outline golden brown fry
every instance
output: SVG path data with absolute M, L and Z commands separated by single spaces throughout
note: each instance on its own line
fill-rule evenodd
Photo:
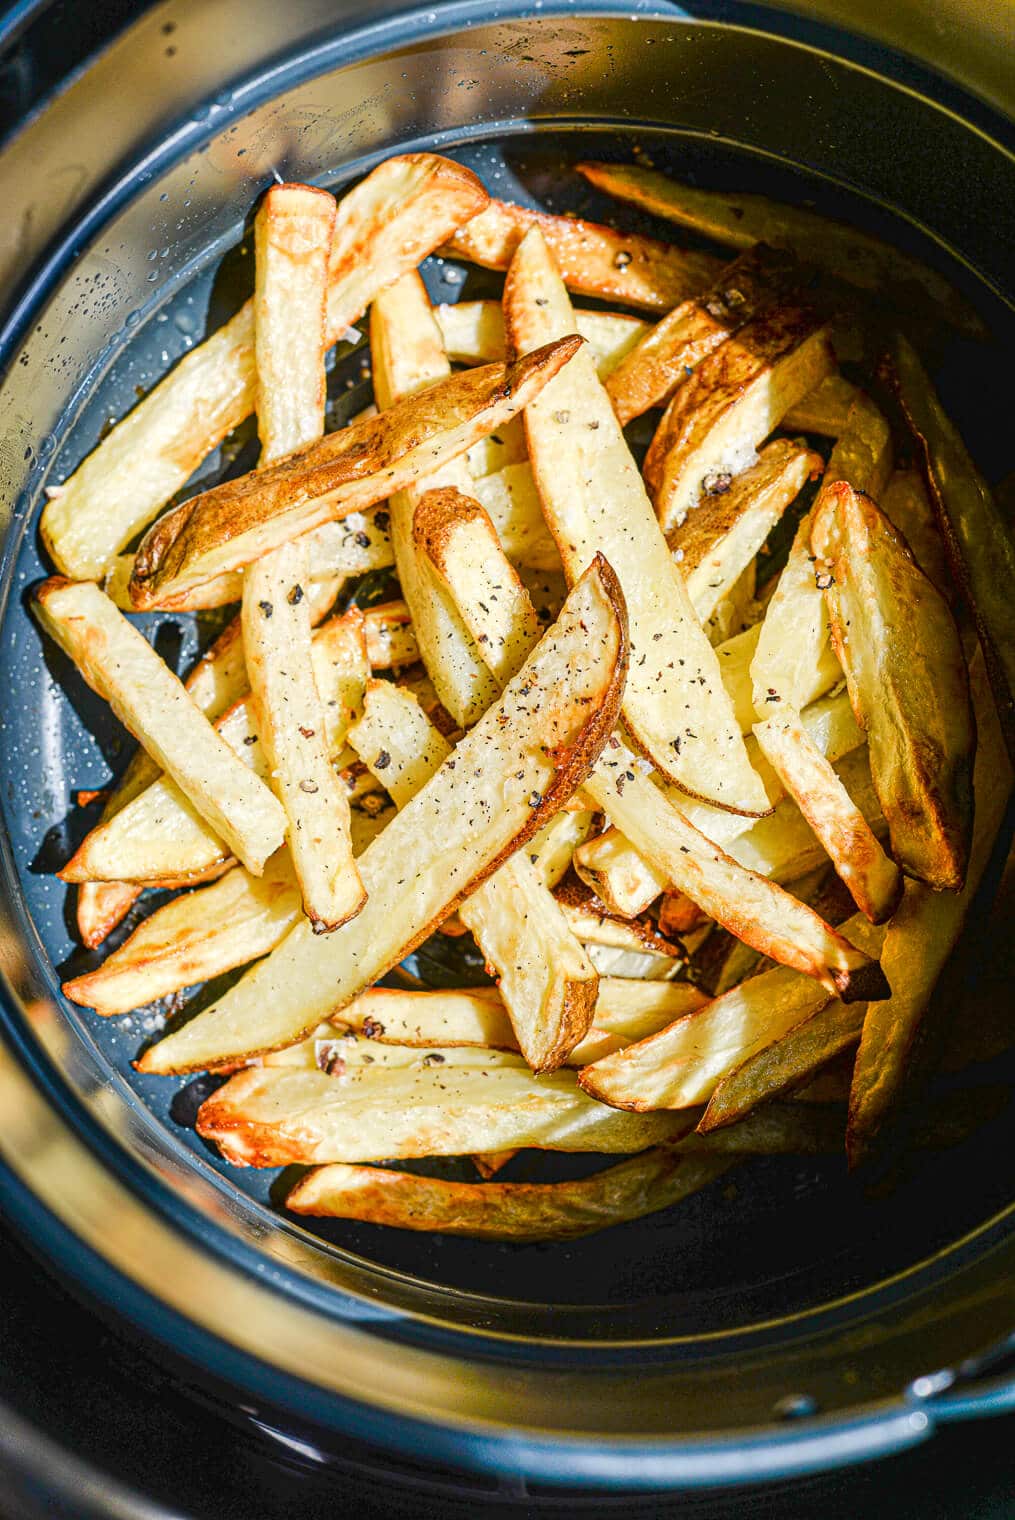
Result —
M 787 284 L 792 262 L 762 246 L 749 251 L 722 270 L 709 289 L 675 307 L 640 341 L 608 378 L 606 388 L 622 426 L 655 406 L 665 403 L 705 357 L 750 320 Z
M 857 387 L 836 372 L 829 375 L 814 389 L 793 406 L 783 417 L 782 427 L 791 432 L 813 433 L 838 438 L 847 428 L 850 409 L 858 397 Z
M 175 782 L 201 816 L 256 876 L 260 874 L 268 857 L 281 845 L 285 827 L 284 814 L 269 789 L 241 763 L 218 735 L 175 675 L 94 583 L 74 583 L 55 576 L 37 589 L 33 605 L 45 629 L 75 663 L 88 683 L 112 706 L 114 712 Z
M 397 815 L 357 862 L 369 897 L 363 912 L 330 935 L 317 937 L 300 923 L 274 952 L 194 1020 L 144 1053 L 140 1069 L 166 1073 L 231 1063 L 295 1041 L 385 973 L 445 919 L 508 856 L 536 832 L 585 778 L 617 716 L 627 654 L 623 601 L 609 567 L 599 559 L 570 594 L 561 615 L 498 702 L 459 743 L 454 754 Z M 494 1138 L 463 1147 L 468 1150 L 500 1147 Z
M 945 412 L 917 353 L 903 336 L 897 335 L 884 373 L 895 390 L 919 450 L 937 520 L 954 577 L 962 589 L 977 627 L 1009 757 L 1015 765 L 1015 601 L 1010 593 L 1015 580 L 1015 550 L 1010 533 L 987 484 L 973 462 L 957 429 Z
M 879 499 L 879 505 L 891 524 L 901 535 L 909 547 L 918 566 L 949 604 L 955 601 L 956 588 L 941 535 L 923 477 L 918 470 L 897 468 L 891 475 Z
M 959 889 L 963 882 L 972 828 L 972 764 L 976 741 L 966 668 L 957 629 L 946 604 L 915 564 L 907 548 L 872 501 L 842 482 L 824 492 L 813 519 L 812 546 L 825 565 L 819 578 L 831 615 L 833 636 L 857 719 L 867 729 L 873 780 L 889 830 L 894 857 L 907 872 L 937 888 Z
M 387 1169 L 337 1165 L 321 1168 L 304 1177 L 288 1195 L 285 1207 L 298 1214 L 350 1218 L 387 1226 L 495 1240 L 559 1240 L 581 1236 L 665 1209 L 716 1181 L 733 1163 L 722 1158 L 685 1156 L 673 1147 L 658 1147 L 582 1180 L 545 1184 L 502 1183 L 481 1185 L 450 1182 Z
M 666 547 L 629 449 L 587 353 L 582 353 L 526 408 L 525 423 L 533 469 L 548 523 L 558 543 L 567 576 L 573 581 L 599 551 L 606 555 L 627 592 L 633 650 L 624 701 L 624 721 L 636 744 L 661 773 L 688 791 L 735 811 L 759 814 L 767 809 L 764 790 L 749 763 L 719 674 L 717 658 L 695 616 L 679 572 Z M 508 331 L 515 349 L 525 352 L 573 328 L 573 312 L 564 285 L 537 228 L 520 245 L 508 275 L 504 304 Z
M 353 511 L 366 509 L 427 474 L 518 413 L 576 351 L 581 341 L 575 335 L 509 366 L 488 366 L 456 375 L 427 391 L 407 398 L 382 415 L 358 422 L 270 466 L 224 483 L 171 509 L 150 529 L 137 550 L 130 594 L 136 607 L 171 606 L 194 587 L 226 571 L 238 569 L 283 543 Z
M 668 534 L 681 525 L 690 511 L 729 484 L 729 480 L 753 461 L 758 447 L 781 420 L 788 409 L 817 386 L 835 367 L 826 331 L 814 311 L 801 305 L 783 304 L 760 314 L 701 362 L 687 382 L 676 390 L 652 441 L 644 463 L 644 473 L 663 531 Z
M 569 290 L 653 311 L 669 311 L 687 297 L 705 288 L 721 267 L 721 261 L 710 255 L 684 250 L 652 239 L 569 217 L 559 217 L 495 199 L 478 215 L 456 232 L 447 245 L 447 252 L 488 268 L 506 270 L 527 232 L 538 226 Z
M 448 358 L 453 362 L 471 365 L 501 361 L 506 358 L 506 339 L 502 306 L 496 300 L 478 300 L 438 305 L 434 310 Z M 588 343 L 595 357 L 599 378 L 605 382 L 634 346 L 652 329 L 645 320 L 618 313 L 576 309 L 576 330 Z
M 962 931 L 969 908 L 988 861 L 1011 792 L 1012 772 L 1007 760 L 1000 727 L 991 699 L 981 658 L 973 662 L 972 681 L 979 738 L 974 772 L 975 820 L 971 853 L 963 887 L 957 892 L 934 891 L 919 881 L 908 881 L 902 903 L 887 931 L 882 955 L 894 994 L 886 1001 L 872 1003 L 866 1014 L 850 1097 L 846 1150 L 852 1166 L 868 1157 L 907 1079 L 937 979 Z
M 44 541 L 58 568 L 73 578 L 99 578 L 109 568 L 114 557 L 186 483 L 206 455 L 253 410 L 255 389 L 253 304 L 248 301 L 230 322 L 186 356 L 96 448 L 47 505 L 40 525 Z M 386 160 L 341 200 L 331 254 L 328 317 L 329 342 L 335 342 L 366 310 L 376 293 L 425 258 L 451 231 L 486 205 L 487 194 L 471 170 L 432 154 L 406 154 Z

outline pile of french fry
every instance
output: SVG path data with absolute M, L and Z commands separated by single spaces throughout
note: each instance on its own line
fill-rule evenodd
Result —
M 733 259 L 492 200 L 472 172 L 433 154 L 392 157 L 342 198 L 296 183 L 271 187 L 255 218 L 255 295 L 122 420 L 46 503 L 41 534 L 58 572 L 34 596 L 40 622 L 142 746 L 61 877 L 76 886 L 80 938 L 94 950 L 124 921 L 146 889 L 189 888 L 141 920 L 99 967 L 64 984 L 67 998 L 110 1017 L 246 967 L 225 993 L 139 1053 L 142 1073 L 229 1073 L 200 1109 L 197 1130 L 235 1165 L 310 1167 L 286 1200 L 291 1211 L 499 1239 L 566 1238 L 669 1207 L 750 1154 L 846 1149 L 852 1163 L 868 1156 L 904 1086 L 912 1049 L 1001 825 L 1011 783 L 1012 604 L 991 592 L 1012 552 L 984 487 L 904 339 L 890 367 L 922 468 L 895 468 L 899 429 L 838 367 L 831 339 L 843 321 L 808 285 L 798 254 L 824 261 L 832 289 L 920 284 L 949 319 L 953 293 L 930 271 L 863 235 L 769 203 L 694 192 L 644 168 L 580 165 L 593 184 L 713 238 Z M 178 612 L 236 604 L 239 612 L 182 683 L 129 620 L 132 610 Z M 471 933 L 496 984 L 441 990 L 381 981 L 430 935 Z M 338 431 L 324 434 L 328 348 L 368 316 L 375 405 Z M 506 272 L 503 298 L 432 307 L 417 267 L 435 251 Z M 263 451 L 256 470 L 168 506 L 204 459 L 253 410 Z M 581 1181 L 527 1184 L 489 1179 L 522 1148 L 625 1156 Z M 451 1182 L 390 1163 L 471 1154 L 482 1182 Z M 401 597 L 363 610 L 348 595 L 364 572 L 391 566 Z M 623 428 L 653 412 L 658 422 L 641 469 Z M 797 522 L 784 569 L 766 573 L 772 533 Z M 636 311 L 574 308 L 572 292 Z M 956 1129 L 943 1114 L 924 1136 Z

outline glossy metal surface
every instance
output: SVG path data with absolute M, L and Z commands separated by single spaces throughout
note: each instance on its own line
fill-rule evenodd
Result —
M 199 1146 L 175 1129 L 154 1087 L 127 1075 L 141 1032 L 129 1029 L 118 1053 L 81 1013 L 53 1011 L 54 962 L 68 951 L 62 892 L 35 854 L 48 823 L 61 828 L 71 790 L 108 761 L 96 707 L 59 667 L 47 670 L 19 600 L 38 566 L 30 528 L 49 471 L 63 471 L 186 343 L 176 317 L 197 290 L 200 320 L 229 308 L 215 267 L 272 169 L 341 184 L 399 145 L 416 143 L 482 152 L 484 142 L 524 141 L 533 128 L 676 131 L 689 152 L 753 151 L 760 174 L 789 164 L 821 173 L 816 189 L 831 199 L 855 189 L 900 213 L 899 238 L 929 237 L 971 291 L 998 291 L 1006 273 L 1007 239 L 994 205 L 969 200 L 962 187 L 990 179 L 1002 201 L 1012 168 L 995 145 L 948 113 L 828 56 L 735 28 L 544 9 L 538 19 L 495 20 L 473 5 L 446 8 L 438 25 L 396 19 L 297 51 L 288 13 L 219 1 L 207 7 L 157 7 L 8 150 L 3 170 L 12 236 L 5 255 L 11 277 L 27 277 L 3 339 L 10 368 L 0 393 L 0 470 L 6 511 L 4 679 L 10 701 L 0 744 L 7 790 L 3 964 L 11 989 L 0 1056 L 1 1195 L 51 1253 L 151 1333 L 269 1406 L 445 1461 L 529 1471 L 547 1480 L 654 1485 L 731 1481 L 857 1460 L 926 1438 L 941 1386 L 913 1381 L 997 1344 L 1009 1323 L 1013 1246 L 998 1187 L 980 1212 L 939 1223 L 923 1254 L 820 1297 L 777 1321 L 729 1293 L 721 1308 L 658 1293 L 629 1312 L 614 1283 L 568 1305 L 512 1299 L 512 1258 L 496 1257 L 495 1295 L 357 1248 L 326 1248 L 238 1190 Z M 139 163 L 129 78 L 149 81 L 140 126 L 160 136 Z M 815 1418 L 772 1424 L 781 1400 L 802 1393 L 815 1404 Z M 307 7 L 306 22 L 334 22 L 334 6 Z

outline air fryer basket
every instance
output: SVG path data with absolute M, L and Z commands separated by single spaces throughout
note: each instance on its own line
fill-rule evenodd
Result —
M 42 640 L 26 609 L 26 589 L 45 572 L 36 526 L 43 487 L 64 477 L 102 434 L 192 343 L 227 317 L 251 285 L 244 220 L 274 171 L 341 189 L 393 150 L 430 147 L 473 165 L 495 193 L 659 231 L 585 189 L 567 167 L 578 157 L 628 158 L 635 147 L 707 185 L 748 188 L 821 208 L 891 238 L 944 269 L 979 309 L 991 336 L 981 344 L 943 332 L 931 339 L 942 390 L 988 476 L 1011 470 L 1012 439 L 1002 420 L 1014 314 L 1003 298 L 1012 166 L 996 143 L 924 97 L 828 53 L 734 25 L 550 6 L 489 20 L 471 3 L 296 45 L 262 15 L 264 66 L 233 79 L 224 5 L 158 8 L 54 106 L 70 153 L 76 110 L 87 125 L 113 78 L 128 95 L 147 66 L 220 45 L 222 80 L 186 121 L 167 122 L 143 154 L 117 166 L 99 195 L 65 223 L 28 275 L 3 333 L 0 444 L 6 531 L 2 587 L 3 956 L 9 987 L 0 1016 L 1 1196 L 56 1261 L 181 1352 L 265 1402 L 323 1425 L 455 1462 L 520 1468 L 548 1480 L 656 1484 L 732 1480 L 855 1459 L 923 1438 L 936 1416 L 1002 1405 L 1012 1390 L 998 1374 L 972 1394 L 944 1393 L 966 1363 L 996 1352 L 1010 1323 L 1012 1115 L 919 1166 L 891 1196 L 867 1197 L 838 1161 L 760 1160 L 670 1213 L 569 1245 L 502 1247 L 331 1221 L 312 1232 L 276 1210 L 277 1173 L 229 1169 L 194 1136 L 192 1116 L 211 1079 L 176 1081 L 135 1075 L 129 1063 L 161 1020 L 158 1013 L 105 1022 L 58 999 L 60 974 L 82 964 L 57 869 L 83 826 L 74 792 L 102 785 L 125 758 L 102 705 Z M 9 148 L 6 171 L 23 215 L 53 219 L 53 196 L 76 183 L 71 161 L 32 184 L 28 133 Z M 1008 992 L 1001 907 L 964 1007 Z M 497 288 L 492 276 L 434 259 L 425 273 L 434 299 L 455 300 Z M 209 634 L 190 617 L 152 618 L 158 648 L 182 669 Z M 333 372 L 331 425 L 359 404 L 356 354 Z M 202 483 L 252 462 L 244 440 L 201 468 Z

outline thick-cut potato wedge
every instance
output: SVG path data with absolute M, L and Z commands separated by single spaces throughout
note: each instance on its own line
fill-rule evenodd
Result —
M 943 538 L 937 524 L 923 476 L 916 469 L 897 469 L 892 474 L 878 500 L 879 506 L 894 528 L 902 535 L 919 567 L 949 604 L 955 602 L 956 586 L 948 561 Z
M 777 440 L 762 450 L 755 464 L 731 480 L 727 489 L 709 496 L 667 539 L 681 569 L 690 598 L 700 622 L 707 623 L 724 597 L 728 597 L 775 525 L 808 480 L 824 467 L 820 456 L 789 440 Z
M 596 1001 L 598 980 L 595 968 L 571 930 L 561 909 L 546 887 L 539 871 L 539 853 L 545 831 L 540 830 L 525 853 L 516 853 L 459 906 L 458 916 L 474 936 L 492 970 L 498 975 L 500 994 L 509 1011 L 521 1050 L 534 1070 L 550 1070 L 558 1066 L 587 1031 Z M 383 783 L 398 806 L 404 806 L 451 755 L 452 749 L 409 695 L 384 683 L 371 683 L 363 722 L 350 735 L 364 762 Z M 555 818 L 545 828 L 553 830 Z
M 660 1108 L 685 1108 L 708 1101 L 719 1081 L 747 1058 L 797 1026 L 833 1000 L 828 991 L 814 981 L 782 966 L 758 975 L 675 1022 L 665 1030 L 582 1069 L 578 1080 L 584 1091 L 612 1105 L 638 1111 Z M 843 927 L 877 954 L 881 931 L 874 930 L 858 915 Z
M 569 290 L 647 310 L 665 312 L 710 284 L 722 263 L 711 255 L 683 250 L 651 238 L 626 233 L 575 218 L 556 216 L 493 198 L 485 209 L 455 233 L 446 246 L 449 254 L 492 269 L 507 270 L 522 240 L 532 228 L 538 227 Z
M 897 334 L 885 372 L 896 393 L 919 450 L 937 520 L 954 577 L 962 589 L 970 609 L 984 654 L 1009 756 L 1015 766 L 1015 602 L 1010 593 L 1015 580 L 1015 544 L 988 485 L 974 464 L 958 430 L 945 412 L 917 353 L 903 336 Z
M 308 567 L 306 543 L 294 540 L 248 568 L 245 578 L 242 619 L 247 668 L 251 684 L 250 700 L 272 787 L 287 813 L 286 841 L 302 894 L 305 914 L 317 931 L 331 930 L 360 910 L 365 893 L 353 859 L 348 796 L 333 768 L 326 713 L 314 678 L 310 621 L 303 586 Z
M 679 572 L 666 547 L 626 441 L 587 353 L 580 353 L 525 411 L 525 424 L 534 476 L 569 579 L 577 579 L 598 551 L 607 555 L 627 593 L 633 652 L 624 699 L 624 720 L 636 743 L 662 773 L 688 791 L 734 811 L 759 814 L 767 808 L 762 785 L 751 768 L 720 677 L 716 657 L 698 623 Z M 538 229 L 523 240 L 509 270 L 504 303 L 508 332 L 516 351 L 525 352 L 573 328 L 573 312 L 563 283 Z
M 527 460 L 523 460 L 473 480 L 468 492 L 485 508 L 494 524 L 503 550 L 511 562 L 528 570 L 560 572 L 561 564 L 556 544 L 545 523 L 538 491 Z
M 500 361 L 506 358 L 506 338 L 502 305 L 495 300 L 478 300 L 438 305 L 434 312 L 448 357 L 453 362 L 472 365 Z M 575 309 L 576 331 L 586 340 L 595 358 L 599 378 L 605 382 L 632 350 L 651 330 L 650 324 L 638 318 L 618 313 Z
M 812 547 L 828 568 L 822 581 L 831 618 L 833 642 L 844 669 L 853 710 L 868 734 L 872 775 L 888 827 L 894 857 L 905 870 L 936 888 L 960 889 L 964 878 L 973 823 L 972 770 L 976 740 L 967 673 L 958 632 L 946 603 L 916 565 L 904 544 L 872 500 L 841 482 L 823 494 L 813 519 Z
M 642 912 L 668 885 L 649 860 L 641 856 L 614 826 L 576 848 L 574 864 L 579 875 L 613 910 L 628 918 Z M 768 799 L 777 811 L 762 821 L 728 813 L 688 797 L 673 796 L 685 818 L 707 837 L 736 856 L 734 841 L 757 830 L 766 839 L 783 832 L 786 820 L 794 815 L 780 806 L 786 794 L 782 783 L 752 736 L 747 741 L 749 756 L 765 785 Z M 864 744 L 864 734 L 856 722 L 846 694 L 820 698 L 805 708 L 800 720 L 816 752 L 833 765 Z M 794 832 L 791 853 L 795 853 L 800 836 L 799 829 Z
M 976 659 L 971 673 L 979 738 L 974 771 L 975 819 L 972 846 L 964 884 L 959 892 L 936 892 L 917 880 L 907 882 L 903 900 L 886 933 L 883 952 L 886 966 L 891 968 L 892 998 L 871 1005 L 865 1018 L 850 1097 L 846 1152 L 854 1166 L 869 1155 L 912 1067 L 934 988 L 962 930 L 975 892 L 986 867 L 1012 788 L 1012 768 L 1007 762 L 1001 728 L 991 700 L 982 660 Z
M 386 413 L 353 424 L 265 468 L 220 484 L 170 510 L 149 530 L 137 551 L 130 593 L 137 608 L 172 607 L 196 585 L 247 564 L 285 542 L 355 510 L 364 510 L 429 473 L 517 414 L 580 346 L 581 340 L 574 336 L 512 366 L 488 366 L 455 375 L 428 391 L 406 398 Z
M 858 387 L 838 373 L 832 373 L 791 408 L 782 418 L 782 427 L 788 431 L 811 433 L 838 438 L 847 428 L 850 409 L 859 397 Z
M 243 579 L 242 628 L 253 709 L 273 788 L 286 813 L 288 851 L 302 891 L 304 910 L 316 930 L 331 930 L 358 911 L 365 895 L 353 860 L 348 797 L 331 764 L 325 714 L 313 673 L 310 617 L 306 589 L 310 573 L 310 549 L 305 537 L 282 545 L 249 567 Z M 332 196 L 309 187 L 278 185 L 268 190 L 255 221 L 255 322 L 256 404 L 263 465 L 313 442 L 323 434 L 326 393 L 324 364 L 328 259 L 336 210 Z
M 757 449 L 790 408 L 832 372 L 835 362 L 825 329 L 812 309 L 787 303 L 771 308 L 740 329 L 700 363 L 688 380 L 676 390 L 646 454 L 644 472 L 663 531 L 668 534 L 681 525 L 690 511 L 754 461 Z
M 841 1152 L 845 1115 L 842 1101 L 817 1101 L 810 1103 L 774 1101 L 763 1105 L 729 1127 L 691 1134 L 675 1148 L 682 1154 L 698 1156 L 801 1155 L 827 1155 Z
M 745 870 L 689 822 L 679 806 L 675 790 L 664 795 L 645 775 L 643 767 L 615 733 L 582 790 L 612 819 L 663 879 L 663 884 L 684 891 L 712 917 L 760 951 L 817 978 L 848 1001 L 883 993 L 885 985 L 877 964 L 847 942 L 815 914 L 762 875 Z M 479 629 L 485 615 L 473 576 L 454 574 L 454 596 L 460 607 L 470 606 L 469 623 Z M 525 609 L 516 598 L 513 604 L 520 643 L 524 643 Z M 501 554 L 497 574 L 507 576 L 510 572 Z M 487 547 L 492 566 L 497 560 L 495 548 Z M 448 562 L 444 568 L 451 577 L 456 567 Z
M 756 194 L 705 190 L 678 183 L 662 173 L 641 166 L 587 163 L 575 166 L 597 188 L 733 248 L 748 248 L 758 241 L 789 250 L 805 262 L 818 265 L 845 283 L 911 304 L 916 289 L 933 303 L 935 318 L 943 316 L 963 330 L 979 334 L 983 329 L 974 311 L 958 295 L 952 286 L 932 268 L 876 237 L 803 208 L 790 206 Z
M 253 302 L 247 302 L 230 322 L 190 353 L 97 447 L 46 506 L 41 525 L 44 543 L 60 570 L 75 578 L 100 578 L 115 556 L 185 483 L 207 454 L 253 410 L 255 397 Z M 438 156 L 420 153 L 392 157 L 341 199 L 330 258 L 328 321 L 329 342 L 335 342 L 362 315 L 379 290 L 416 265 L 456 228 L 486 205 L 487 194 L 471 170 Z
M 67 882 L 123 879 L 154 885 L 182 878 L 201 879 L 202 874 L 228 864 L 228 851 L 219 836 L 192 807 L 170 776 L 163 775 L 107 822 L 94 828 L 59 875 Z M 347 727 L 360 707 L 367 673 L 361 615 L 357 612 L 333 619 L 315 633 L 313 648 L 315 683 L 323 698 L 331 752 L 337 756 L 342 747 Z M 215 720 L 218 733 L 255 776 L 267 781 L 268 768 L 259 743 L 249 701 L 244 697 Z M 220 693 L 226 689 L 226 681 L 220 681 Z M 216 678 L 209 672 L 208 685 Z
M 381 1225 L 490 1240 L 525 1241 L 571 1239 L 664 1210 L 715 1182 L 734 1163 L 719 1156 L 684 1156 L 676 1147 L 657 1147 L 587 1178 L 548 1184 L 501 1183 L 478 1185 L 428 1178 L 384 1168 L 338 1165 L 320 1168 L 302 1179 L 286 1198 L 286 1207 L 296 1214 L 348 1218 Z
M 234 1077 L 202 1104 L 197 1123 L 198 1133 L 217 1144 L 225 1158 L 234 1164 L 257 1166 L 391 1160 L 526 1147 L 572 1152 L 625 1153 L 682 1135 L 686 1122 L 680 1115 L 625 1115 L 584 1095 L 571 1071 L 536 1076 L 516 1066 L 495 1068 L 355 1068 L 341 1079 L 300 1068 L 252 1068 Z
M 279 947 L 206 1011 L 145 1053 L 139 1067 L 149 1072 L 172 1072 L 225 1064 L 294 1042 L 384 974 L 450 914 L 505 857 L 520 847 L 583 781 L 616 719 L 628 653 L 623 599 L 609 566 L 599 558 L 570 594 L 560 616 L 498 702 L 459 743 L 455 751 L 358 860 L 368 899 L 363 912 L 329 936 L 314 937 L 308 925 L 297 925 Z M 486 1136 L 464 1150 L 500 1148 L 497 1139 Z
M 505 685 L 540 638 L 540 624 L 524 585 L 505 559 L 492 521 L 480 503 L 451 488 L 426 492 L 416 506 L 412 528 L 418 553 L 425 558 L 453 596 L 454 585 L 469 579 L 476 587 L 475 605 L 486 610 L 478 627 L 468 623 L 473 603 L 462 603 L 459 610 L 473 639 L 482 648 L 483 660 L 499 685 Z
M 394 492 L 389 501 L 396 568 L 413 623 L 423 662 L 442 703 L 461 726 L 469 726 L 495 698 L 496 687 L 454 605 L 422 560 L 413 536 L 413 515 L 421 494 L 431 487 L 469 488 L 471 481 L 467 460 L 460 455 L 433 472 L 424 472 L 413 489 Z M 423 281 L 416 272 L 405 276 L 375 301 L 371 313 L 370 331 L 375 393 L 382 411 L 448 377 L 451 371 Z
M 174 781 L 200 815 L 255 875 L 259 875 L 267 859 L 283 843 L 285 816 L 269 790 L 241 764 L 188 695 L 182 683 L 94 583 L 74 583 L 55 576 L 37 589 L 33 603 L 42 625 L 77 666 L 90 686 L 109 703 L 116 715 Z
M 858 908 L 874 923 L 884 923 L 894 912 L 902 895 L 903 880 L 897 864 L 888 857 L 831 764 L 809 738 L 798 714 L 788 711 L 756 725 L 754 732 L 760 747 L 827 852 Z
M 709 289 L 673 308 L 640 342 L 608 379 L 607 390 L 622 426 L 653 407 L 664 404 L 704 358 L 741 327 L 748 323 L 788 284 L 793 261 L 764 247 L 755 247 L 722 270 Z

